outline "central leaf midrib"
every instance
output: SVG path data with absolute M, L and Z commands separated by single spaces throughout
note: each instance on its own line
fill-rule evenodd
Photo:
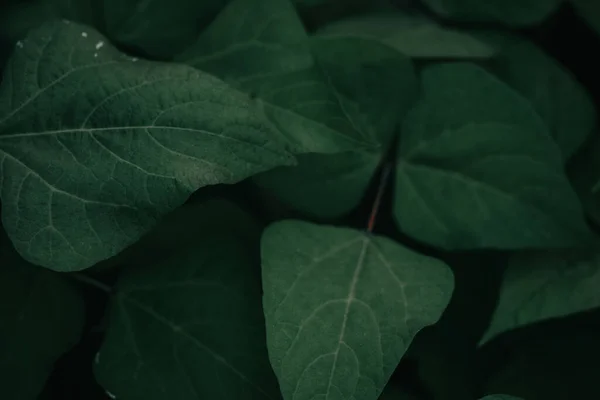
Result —
M 348 316 L 352 302 L 355 298 L 356 287 L 358 283 L 360 274 L 364 265 L 364 261 L 370 240 L 366 236 L 362 240 L 363 242 L 352 278 L 348 290 L 348 295 L 346 301 L 346 305 L 337 345 L 334 355 L 334 359 L 330 373 L 325 400 L 329 399 L 330 390 L 333 385 L 333 378 L 336 368 L 341 344 L 344 340 L 348 320 Z

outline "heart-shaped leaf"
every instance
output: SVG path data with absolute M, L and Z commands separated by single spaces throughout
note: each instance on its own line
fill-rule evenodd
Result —
M 96 359 L 95 374 L 100 384 L 116 397 L 134 400 L 158 400 L 167 399 L 190 400 L 206 399 L 275 400 L 280 398 L 276 380 L 269 363 L 265 341 L 264 319 L 260 298 L 259 260 L 258 243 L 260 231 L 251 218 L 229 202 L 211 201 L 200 205 L 202 213 L 193 212 L 194 218 L 189 224 L 201 224 L 205 231 L 192 243 L 186 243 L 170 258 L 148 265 L 130 266 L 120 275 L 110 307 L 109 330 Z M 218 215 L 227 217 L 234 214 L 238 220 L 224 223 L 218 219 Z M 252 236 L 245 233 L 254 231 Z
M 317 398 L 347 400 L 376 400 L 416 333 L 424 327 L 437 321 L 448 303 L 454 286 L 452 273 L 445 264 L 435 259 L 421 255 L 384 237 L 379 237 L 350 229 L 316 225 L 299 221 L 283 221 L 270 226 L 263 234 L 262 243 L 263 305 L 266 318 L 269 356 L 285 399 L 308 400 Z
M 448 63 L 429 66 L 422 73 L 423 95 L 418 105 L 409 113 L 403 125 L 396 179 L 394 214 L 401 229 L 418 240 L 446 249 L 561 247 L 577 246 L 588 243 L 591 237 L 579 202 L 564 173 L 562 156 L 543 123 L 527 101 L 483 69 L 468 63 Z
M 3 223 L 17 249 L 28 261 L 61 271 L 82 269 L 113 255 L 135 241 L 154 224 L 159 217 L 184 202 L 188 195 L 200 187 L 220 183 L 233 183 L 276 166 L 294 163 L 293 159 L 256 102 L 210 75 L 182 65 L 147 62 L 127 57 L 108 44 L 106 39 L 93 30 L 74 23 L 57 22 L 44 25 L 17 46 L 6 70 L 0 91 L 0 181 Z

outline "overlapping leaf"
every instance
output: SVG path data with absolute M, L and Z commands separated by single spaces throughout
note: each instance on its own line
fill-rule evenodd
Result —
M 589 242 L 590 236 L 579 201 L 564 174 L 562 156 L 543 123 L 530 104 L 507 86 L 479 67 L 464 63 L 447 63 L 426 67 L 422 75 L 424 93 L 419 103 L 404 120 L 397 169 L 394 211 L 396 220 L 402 230 L 421 241 L 447 249 L 558 247 L 576 246 Z
M 181 55 L 180 59 L 200 69 L 208 71 L 254 95 L 263 105 L 270 118 L 298 148 L 315 154 L 300 155 L 298 167 L 281 169 L 259 176 L 257 182 L 291 205 L 303 211 L 321 216 L 334 216 L 342 214 L 356 205 L 360 200 L 391 139 L 397 124 L 415 98 L 417 83 L 409 60 L 386 46 L 369 39 L 316 37 L 309 39 L 291 3 L 287 0 L 271 0 L 258 3 L 251 0 L 235 0 L 222 12 L 214 23 L 201 35 L 196 44 Z M 231 26 L 239 26 L 237 30 L 231 30 Z
M 472 59 L 486 59 L 498 54 L 506 43 L 511 40 L 507 35 L 484 31 L 468 31 L 442 25 L 437 21 L 420 14 L 401 12 L 395 12 L 375 13 L 336 21 L 319 29 L 318 33 L 321 35 L 376 39 L 399 51 L 404 54 L 414 58 L 449 58 Z
M 202 213 L 194 212 L 195 220 L 188 220 L 188 224 L 204 226 L 204 232 L 193 241 L 183 244 L 171 258 L 149 265 L 131 266 L 120 276 L 110 308 L 109 331 L 96 359 L 95 373 L 99 383 L 118 398 L 136 400 L 173 399 L 186 400 L 209 399 L 280 399 L 276 380 L 269 363 L 265 341 L 264 318 L 261 305 L 258 241 L 260 232 L 251 218 L 229 203 L 212 201 L 201 205 Z M 236 220 L 225 223 L 216 216 L 236 215 Z M 190 227 L 182 226 L 183 232 L 188 231 Z
M 158 217 L 181 204 L 191 192 L 205 185 L 234 182 L 276 166 L 293 163 L 293 159 L 256 102 L 210 75 L 182 65 L 145 62 L 124 56 L 106 42 L 106 38 L 83 26 L 66 22 L 58 22 L 45 25 L 18 44 L 8 66 L 0 91 L 0 183 L 4 224 L 18 251 L 29 261 L 57 270 L 82 269 L 113 255 L 135 241 L 154 224 Z
M 55 361 L 79 341 L 84 322 L 84 303 L 80 293 L 70 282 L 56 273 L 26 263 L 17 257 L 7 243 L 3 243 L 0 252 L 0 381 L 3 399 L 33 400 L 37 399 L 53 369 Z
M 587 252 L 552 252 L 519 254 L 512 257 L 504 275 L 497 307 L 494 312 L 489 328 L 480 342 L 484 343 L 506 331 L 544 320 L 555 318 L 600 307 L 600 252 L 589 251 Z
M 596 123 L 596 113 L 593 102 L 585 89 L 567 69 L 549 56 L 531 42 L 521 41 L 520 43 L 508 46 L 492 62 L 493 70 L 499 77 L 510 85 L 531 102 L 538 114 L 542 117 L 566 158 L 571 157 L 581 146 L 592 131 Z
M 465 22 L 498 22 L 513 26 L 521 26 L 537 24 L 541 22 L 557 9 L 563 0 L 488 0 L 484 1 L 476 0 L 424 0 L 425 3 L 435 12 L 444 17 Z
M 316 225 L 298 221 L 283 221 L 270 226 L 263 235 L 262 244 L 263 303 L 266 319 L 269 356 L 285 399 L 306 400 L 317 398 L 347 400 L 376 400 L 416 333 L 424 327 L 437 321 L 449 301 L 453 288 L 453 277 L 449 268 L 440 261 L 416 253 L 386 238 L 374 236 L 350 229 Z

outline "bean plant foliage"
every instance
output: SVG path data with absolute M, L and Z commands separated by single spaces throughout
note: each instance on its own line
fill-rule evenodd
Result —
M 13 1 L 1 10 L 0 159 L 1 238 L 0 249 L 0 381 L 5 399 L 266 400 L 486 399 L 493 400 L 596 398 L 600 395 L 592 377 L 599 372 L 597 335 L 600 310 L 600 147 L 596 101 L 600 96 L 576 61 L 555 54 L 543 35 L 566 26 L 579 26 L 584 56 L 600 44 L 600 7 L 587 0 L 422 0 L 418 1 L 256 0 L 159 0 Z M 584 373 L 571 366 L 587 364 Z

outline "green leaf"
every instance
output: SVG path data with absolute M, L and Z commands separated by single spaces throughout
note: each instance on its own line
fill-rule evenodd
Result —
M 453 277 L 449 268 L 438 260 L 418 254 L 384 237 L 379 237 L 350 229 L 316 225 L 299 221 L 284 221 L 272 225 L 264 232 L 262 242 L 263 306 L 265 310 L 269 356 L 285 399 L 304 400 L 310 399 L 369 400 L 377 398 L 417 332 L 423 328 L 436 322 L 449 302 L 453 288 Z
M 295 10 L 288 0 L 266 0 L 258 3 L 253 0 L 233 0 L 219 15 L 191 47 L 178 56 L 178 60 L 215 75 L 234 86 L 250 94 L 263 108 L 270 120 L 298 152 L 332 153 L 360 148 L 376 148 L 379 144 L 376 137 L 365 137 L 346 116 L 346 105 L 330 82 L 315 65 L 307 35 Z M 232 31 L 231 26 L 240 27 Z
M 497 22 L 516 27 L 539 24 L 552 13 L 557 10 L 562 0 L 488 0 L 484 1 L 476 0 L 423 0 L 433 11 L 446 18 L 463 22 Z
M 573 5 L 580 16 L 586 21 L 588 25 L 600 35 L 600 3 L 596 0 L 569 0 Z
M 600 226 L 600 134 L 596 131 L 588 144 L 573 159 L 569 167 L 569 176 L 579 196 L 588 215 L 596 224 Z
M 584 88 L 570 71 L 546 54 L 531 42 L 523 41 L 507 48 L 493 61 L 493 71 L 504 81 L 510 85 L 531 102 L 538 114 L 542 117 L 566 158 L 570 157 L 580 148 L 595 126 L 596 122 L 596 114 L 593 101 Z
M 418 91 L 418 81 L 410 60 L 385 46 L 370 39 L 337 37 L 333 38 L 317 37 L 312 40 L 312 46 L 318 65 L 338 97 L 338 101 L 345 111 L 344 118 L 365 137 L 374 137 L 379 146 L 334 154 L 302 154 L 298 156 L 298 166 L 282 167 L 265 173 L 254 178 L 261 186 L 276 194 L 279 199 L 303 212 L 320 217 L 337 217 L 351 210 L 359 204 L 377 168 L 388 150 L 393 133 L 416 99 Z
M 376 39 L 408 56 L 415 58 L 438 58 L 485 59 L 496 55 L 501 49 L 504 42 L 509 40 L 507 36 L 491 32 L 467 31 L 445 26 L 436 21 L 421 14 L 401 12 L 395 12 L 375 13 L 362 16 L 349 18 L 334 22 L 319 29 L 318 33 L 322 35 L 351 37 Z
M 17 249 L 28 261 L 61 271 L 83 269 L 117 253 L 135 241 L 154 224 L 159 217 L 183 203 L 190 193 L 203 186 L 220 183 L 233 183 L 273 167 L 292 163 L 293 159 L 255 101 L 211 76 L 183 65 L 147 62 L 126 57 L 111 46 L 96 32 L 79 24 L 58 22 L 46 25 L 34 32 L 17 48 L 9 63 L 0 91 L 0 183 L 4 226 Z
M 444 63 L 425 68 L 422 74 L 423 95 L 419 103 L 406 118 L 403 125 L 396 179 L 394 214 L 400 228 L 416 239 L 444 249 L 466 249 L 489 248 L 512 249 L 535 247 L 565 247 L 586 244 L 590 236 L 580 204 L 564 173 L 562 156 L 539 117 L 525 100 L 481 68 L 467 63 Z
M 58 17 L 57 12 L 48 1 L 34 1 L 30 2 L 20 2 L 11 7 L 3 6 L 2 14 L 0 14 L 0 34 L 2 38 L 12 43 L 26 36 L 28 31 L 38 27 L 49 19 Z
M 491 395 L 488 395 L 480 399 L 481 400 L 521 400 L 521 398 L 509 395 L 499 394 L 495 394 Z
M 264 106 L 270 119 L 298 149 L 316 154 L 299 155 L 297 168 L 285 168 L 261 175 L 256 182 L 290 205 L 305 212 L 322 217 L 339 216 L 358 204 L 388 146 L 397 124 L 412 102 L 417 91 L 417 84 L 413 68 L 409 60 L 386 46 L 368 39 L 315 37 L 309 40 L 296 12 L 288 0 L 270 0 L 257 3 L 252 0 L 234 0 L 191 47 L 177 59 L 214 74 L 256 97 Z M 233 32 L 230 26 L 240 26 Z
M 227 4 L 228 0 L 206 0 L 200 1 L 182 0 L 104 0 L 104 15 L 108 37 L 118 42 L 138 49 L 152 56 L 162 58 L 170 58 L 192 43 L 205 24 L 211 21 L 223 7 Z
M 52 371 L 54 363 L 79 341 L 84 323 L 84 302 L 79 291 L 58 274 L 26 263 L 3 245 L 0 260 L 0 382 L 2 389 L 2 397 L 7 399 L 32 400 L 37 399 Z
M 258 247 L 259 231 L 250 217 L 231 204 L 212 201 L 203 205 L 204 215 L 188 223 L 205 226 L 204 234 L 198 236 L 193 244 L 184 244 L 171 258 L 149 265 L 134 265 L 125 270 L 119 278 L 110 307 L 109 330 L 96 359 L 95 374 L 100 384 L 117 397 L 134 400 L 173 399 L 183 400 L 212 399 L 280 399 L 277 383 L 269 363 L 265 341 L 264 317 L 262 313 Z M 235 221 L 223 223 L 214 216 L 226 216 L 229 212 L 240 217 Z M 253 236 L 239 234 L 241 229 L 255 232 Z
M 533 323 L 593 309 L 600 306 L 600 252 L 531 252 L 519 254 L 512 257 L 504 274 L 499 300 L 488 329 L 481 340 L 481 345 L 504 332 Z

